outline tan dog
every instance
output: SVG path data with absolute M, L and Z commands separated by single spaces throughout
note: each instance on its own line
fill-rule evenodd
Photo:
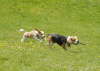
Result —
M 48 34 L 47 39 L 49 43 L 50 47 L 51 45 L 52 47 L 53 43 L 56 43 L 65 49 L 66 49 L 66 44 L 69 48 L 71 45 L 71 44 L 75 44 L 75 45 L 79 44 L 79 41 L 77 37 L 75 36 L 69 36 L 67 37 L 62 35 L 56 34 Z
M 39 29 L 35 29 L 29 32 L 26 32 L 24 33 L 22 38 L 21 41 L 22 42 L 23 42 L 29 38 L 35 39 L 40 41 L 44 39 L 45 36 L 43 31 L 37 30 Z

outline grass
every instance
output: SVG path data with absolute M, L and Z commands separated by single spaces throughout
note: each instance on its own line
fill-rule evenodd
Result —
M 100 54 L 99 56 L 100 50 L 100 39 L 99 41 L 100 35 L 100 1 L 98 0 L 0 0 L 0 33 L 1 31 L 0 38 L 0 71 L 100 71 Z M 19 28 L 23 28 L 28 31 L 29 31 L 35 28 L 39 28 L 43 30 L 47 33 L 56 33 L 54 32 L 64 35 L 75 35 L 79 36 L 80 40 L 80 41 L 85 42 L 89 45 L 82 45 L 74 46 L 73 44 L 72 48 L 65 51 L 60 47 L 58 45 L 54 45 L 52 49 L 48 48 L 48 47 L 45 42 L 41 43 L 38 43 L 40 42 L 33 40 L 28 41 L 30 42 L 20 43 L 20 39 L 21 39 L 23 33 L 19 32 Z

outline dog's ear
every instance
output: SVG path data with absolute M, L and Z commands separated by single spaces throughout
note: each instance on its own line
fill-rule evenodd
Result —
M 75 42 L 73 41 L 76 41 L 76 39 L 72 37 L 71 40 L 71 41 Z
M 41 31 L 39 29 L 35 28 L 36 31 L 41 34 Z
M 40 31 L 39 29 L 35 28 L 35 30 Z

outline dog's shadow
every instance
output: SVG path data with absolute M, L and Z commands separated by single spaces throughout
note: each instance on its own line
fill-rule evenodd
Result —
M 80 49 L 74 49 L 76 50 L 72 49 L 68 49 L 69 52 L 72 53 L 79 53 L 84 52 Z
M 68 52 L 75 53 L 80 53 L 82 51 L 78 50 L 71 50 Z

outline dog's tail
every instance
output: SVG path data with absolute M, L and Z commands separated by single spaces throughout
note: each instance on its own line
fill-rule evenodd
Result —
M 19 28 L 19 32 L 25 32 L 25 30 L 21 28 L 20 30 Z

